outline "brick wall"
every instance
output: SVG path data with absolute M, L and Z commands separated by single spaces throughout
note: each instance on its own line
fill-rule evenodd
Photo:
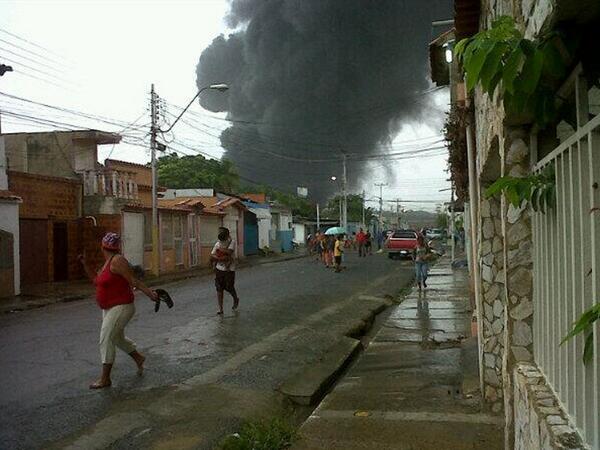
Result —
M 147 187 L 143 186 L 138 186 L 138 200 L 140 204 L 146 207 L 151 207 L 152 205 L 152 194 L 151 187 L 149 190 Z
M 67 220 L 79 218 L 80 214 L 82 182 L 75 180 L 9 171 L 8 176 L 9 190 L 22 198 L 23 202 L 19 207 L 19 218 L 43 219 L 51 217 L 55 219 L 63 219 Z

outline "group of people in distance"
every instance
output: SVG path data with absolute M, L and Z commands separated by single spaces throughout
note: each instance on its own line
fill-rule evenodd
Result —
M 328 268 L 334 268 L 336 272 L 341 272 L 342 268 L 342 256 L 345 250 L 350 249 L 358 250 L 360 257 L 365 257 L 372 254 L 372 237 L 370 232 L 364 232 L 362 228 L 356 233 L 352 233 L 352 238 L 347 238 L 344 234 L 334 235 L 328 235 L 319 231 L 314 235 L 309 235 L 307 241 L 308 250 L 311 255 L 317 255 L 316 260 L 321 262 Z
M 317 256 L 316 260 L 321 262 L 328 268 L 334 268 L 337 273 L 341 272 L 342 268 L 342 256 L 347 245 L 343 235 L 327 235 L 318 231 L 314 236 L 309 235 L 307 242 L 308 250 L 311 255 L 316 254 Z

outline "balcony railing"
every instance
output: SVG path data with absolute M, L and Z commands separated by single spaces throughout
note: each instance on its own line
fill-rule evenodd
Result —
M 138 200 L 138 187 L 134 173 L 112 170 L 98 170 L 96 171 L 87 171 L 83 172 L 83 177 L 84 195 L 89 196 L 96 195 L 114 197 L 116 198 Z

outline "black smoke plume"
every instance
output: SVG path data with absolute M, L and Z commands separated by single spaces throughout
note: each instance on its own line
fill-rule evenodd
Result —
M 227 111 L 232 125 L 220 135 L 226 156 L 236 163 L 243 180 L 270 184 L 280 188 L 292 189 L 296 186 L 307 186 L 313 198 L 321 199 L 339 189 L 330 179 L 331 175 L 341 176 L 341 163 L 318 161 L 341 157 L 341 152 L 365 155 L 382 153 L 404 123 L 432 120 L 431 95 L 417 95 L 429 88 L 428 43 L 432 37 L 432 20 L 452 18 L 452 0 L 232 0 L 227 22 L 233 31 L 229 36 L 218 36 L 202 54 L 197 67 L 197 87 L 224 81 L 231 86 L 227 94 L 209 91 L 203 93 L 201 105 L 212 111 Z M 358 187 L 368 173 L 367 163 L 350 159 L 348 169 L 350 186 Z

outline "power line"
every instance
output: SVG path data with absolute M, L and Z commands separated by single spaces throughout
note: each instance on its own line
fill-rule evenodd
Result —
M 0 47 L 0 50 L 4 51 L 20 58 L 34 63 L 39 65 L 56 71 L 56 68 L 47 64 L 38 61 L 32 58 L 25 56 L 22 55 L 11 50 Z M 0 42 L 8 42 L 1 39 L 0 38 Z M 58 71 L 59 73 L 63 71 Z
M 258 140 L 256 134 L 249 135 L 247 131 L 240 129 L 236 129 L 237 136 L 243 140 L 260 145 L 269 144 L 278 147 L 283 146 L 288 147 L 293 146 L 304 149 L 316 146 L 331 149 L 340 146 L 336 143 L 331 143 L 308 141 L 302 141 L 292 140 L 285 136 L 277 136 L 261 133 L 257 136 L 261 139 Z M 407 144 L 422 142 L 426 140 L 437 139 L 432 142 L 428 142 L 428 145 L 443 142 L 443 136 L 439 135 L 397 143 L 389 146 L 390 149 Z M 195 127 L 186 121 L 189 126 L 196 129 L 201 132 L 216 138 L 221 138 L 204 130 Z M 223 130 L 201 122 L 195 122 L 204 127 L 221 132 Z M 236 140 L 230 139 L 234 144 L 242 145 L 246 145 L 248 142 L 240 142 Z M 365 147 L 364 145 L 358 144 L 354 145 L 350 144 L 351 147 Z M 353 155 L 358 155 L 355 153 L 348 153 L 349 157 Z M 287 155 L 284 156 L 295 158 L 293 156 Z M 349 147 L 346 143 L 343 147 Z M 275 156 L 272 152 L 270 156 Z
M 140 116 L 133 121 L 130 125 L 122 129 L 119 133 L 120 134 L 124 132 L 128 129 L 134 125 L 146 115 L 147 111 L 147 109 L 145 109 Z M 106 159 L 110 159 L 111 156 L 115 148 L 116 144 L 114 142 L 112 146 L 112 147 Z
M 53 54 L 64 60 L 67 60 L 63 56 L 51 50 L 36 43 L 19 36 L 6 30 L 2 28 L 0 28 L 0 32 L 4 33 L 13 37 L 21 41 L 45 51 Z
M 52 105 L 21 97 L 13 95 L 0 91 L 0 95 L 3 96 L 20 101 L 28 103 L 33 104 L 47 108 L 64 112 L 78 116 L 84 117 L 91 120 L 95 120 L 119 127 L 127 126 L 129 124 L 122 120 L 99 115 L 90 114 L 75 110 L 63 107 Z
M 292 156 L 270 151 L 263 148 L 253 147 L 251 145 L 259 145 L 262 143 L 255 140 L 248 142 L 240 142 L 236 140 L 230 139 L 230 142 L 236 145 L 243 146 L 259 153 L 289 161 L 305 163 L 339 162 L 340 162 L 342 157 L 328 158 L 303 158 Z M 354 153 L 348 154 L 348 161 L 362 161 L 382 158 L 389 160 L 395 156 L 403 156 L 417 152 L 424 152 L 434 150 L 443 149 L 447 148 L 444 146 L 437 146 L 439 147 L 422 148 L 407 152 L 373 155 L 362 155 Z M 219 137 L 193 125 L 182 118 L 182 122 L 202 133 L 215 138 L 219 138 Z M 429 145 L 437 143 L 438 142 L 433 142 Z M 329 146 L 331 149 L 333 146 Z M 310 144 L 305 145 L 309 146 Z
M 18 67 L 14 68 L 13 67 L 13 72 L 16 74 L 22 75 L 30 78 L 35 79 L 62 89 L 69 90 L 66 86 L 61 85 L 52 81 L 29 73 L 25 71 L 24 71 Z
M 57 81 L 70 83 L 69 81 L 52 74 L 40 69 L 38 69 L 29 65 L 4 56 L 0 55 L 0 59 L 1 58 L 11 63 L 19 65 L 28 69 L 45 75 L 53 78 L 57 80 Z M 18 68 L 18 66 L 13 66 L 13 69 Z

